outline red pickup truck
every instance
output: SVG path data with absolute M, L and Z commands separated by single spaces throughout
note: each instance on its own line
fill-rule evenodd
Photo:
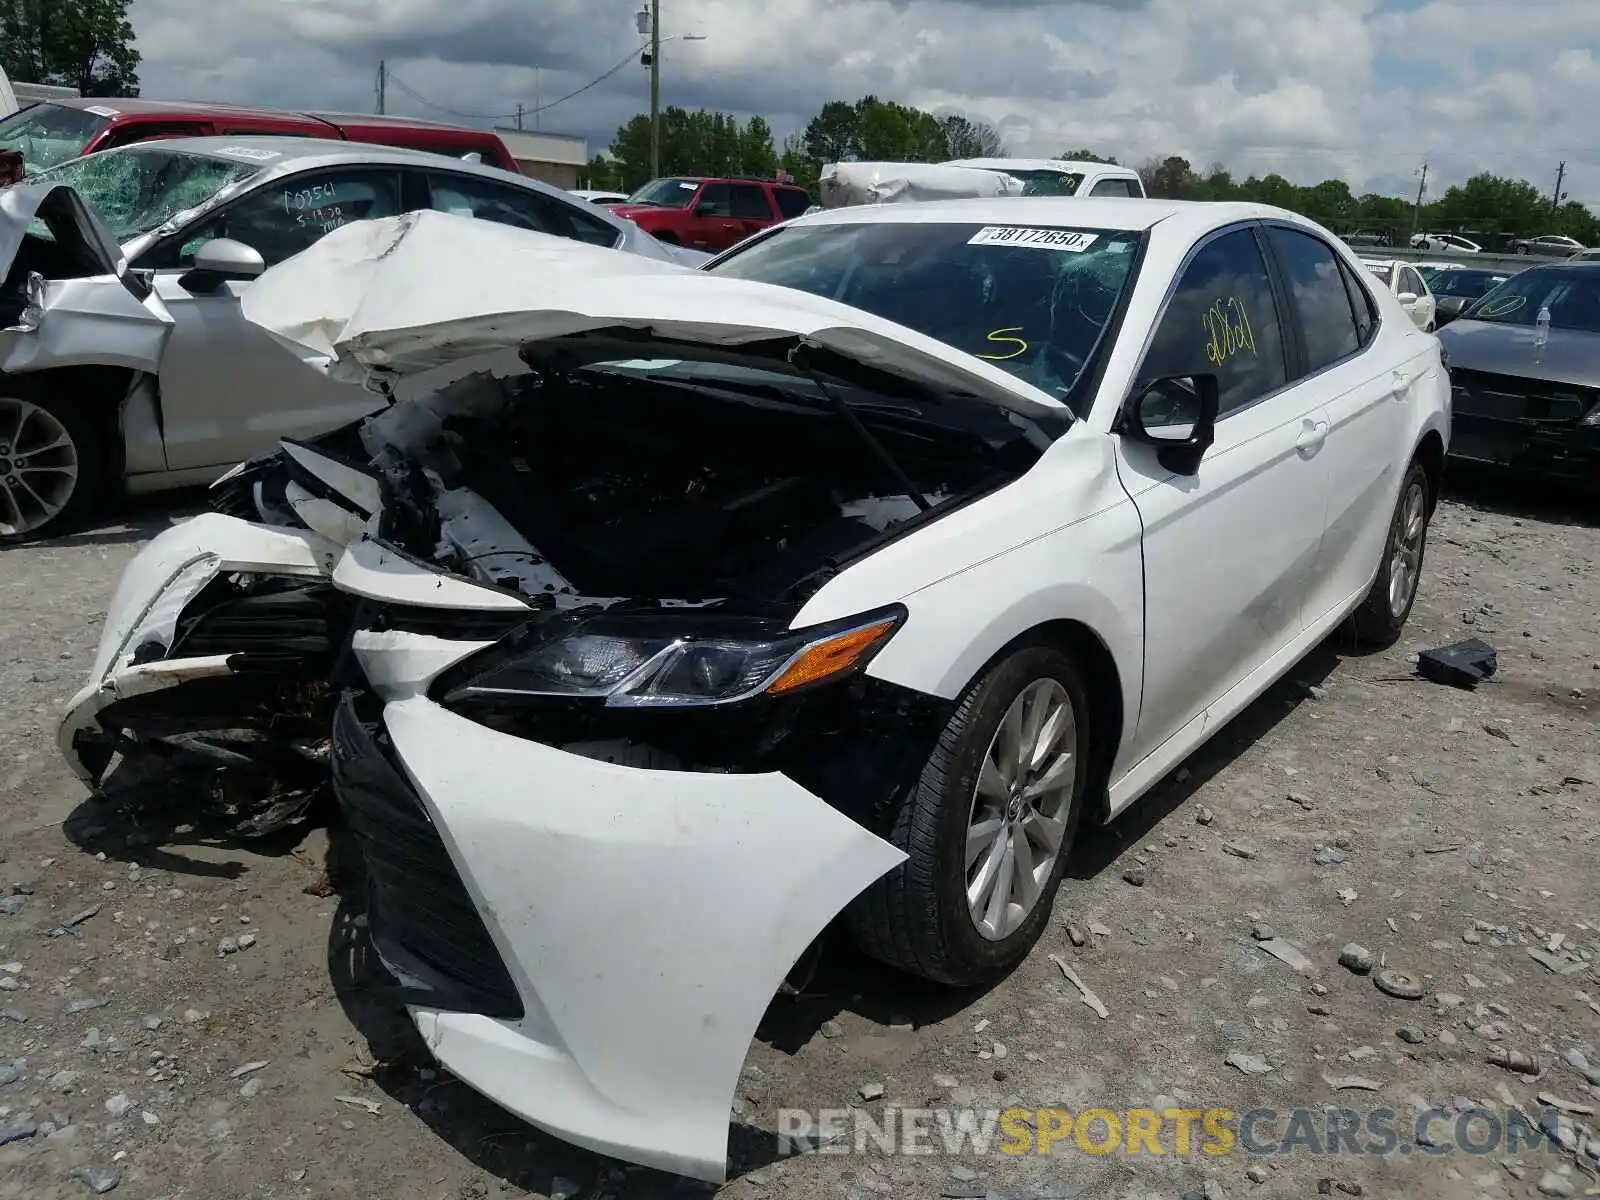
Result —
M 656 179 L 635 192 L 626 203 L 611 206 L 612 213 L 629 219 L 662 241 L 702 251 L 718 252 L 773 224 L 801 215 L 811 206 L 811 198 L 803 188 L 758 178 L 714 178 L 679 176 Z
M 40 102 L 0 120 L 0 151 L 19 152 L 29 173 L 92 152 L 155 138 L 225 135 L 297 136 L 371 143 L 431 151 L 459 158 L 476 152 L 484 164 L 515 172 L 520 170 L 503 143 L 493 132 L 395 116 L 312 112 L 302 113 L 216 103 L 197 103 L 111 98 L 73 98 Z

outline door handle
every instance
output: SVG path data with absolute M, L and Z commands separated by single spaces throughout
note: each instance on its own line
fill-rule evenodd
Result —
M 1392 373 L 1391 380 L 1392 384 L 1391 393 L 1394 399 L 1404 401 L 1409 395 L 1414 379 L 1397 370 Z
M 1326 442 L 1330 427 L 1328 422 L 1319 420 L 1314 422 L 1308 418 L 1304 423 L 1305 427 L 1296 439 L 1296 449 L 1308 455 L 1316 452 Z

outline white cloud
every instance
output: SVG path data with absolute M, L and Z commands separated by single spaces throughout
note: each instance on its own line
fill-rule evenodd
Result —
M 921 106 L 961 108 L 1001 127 L 1014 154 L 1047 155 L 1084 145 L 1131 161 L 1178 152 L 1199 166 L 1220 159 L 1238 175 L 1276 171 L 1302 184 L 1340 175 L 1359 190 L 1408 191 L 1424 157 L 1439 187 L 1485 170 L 1543 181 L 1565 160 L 1570 194 L 1600 203 L 1600 144 L 1589 117 L 1600 105 L 1600 5 L 1559 0 L 1152 0 L 796 0 L 769 6 L 742 0 L 665 0 L 665 32 L 704 34 L 706 41 L 669 43 L 663 55 L 665 101 L 767 116 L 781 135 L 801 127 L 825 100 L 873 93 Z M 439 117 L 410 92 L 483 123 L 572 91 L 624 58 L 637 43 L 634 0 L 255 0 L 137 0 L 133 13 L 146 95 L 370 110 L 378 60 L 386 58 L 393 74 L 389 110 Z M 542 126 L 583 133 L 600 150 L 616 126 L 648 105 L 646 73 L 630 63 L 613 77 L 539 117 Z

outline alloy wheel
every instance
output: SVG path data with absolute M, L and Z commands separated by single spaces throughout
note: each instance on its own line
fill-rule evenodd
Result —
M 965 876 L 969 913 L 979 933 L 988 940 L 1001 941 L 1019 928 L 1038 903 L 1063 845 L 1075 789 L 1079 737 L 1073 705 L 1064 686 L 1054 678 L 1041 678 L 1023 688 L 1006 711 L 983 758 L 971 805 L 965 852 Z
M 51 412 L 26 400 L 0 396 L 0 534 L 16 536 L 37 530 L 55 518 L 69 503 L 78 485 L 80 469 L 77 448 L 64 424 Z
M 1413 482 L 1407 489 L 1394 517 L 1393 546 L 1389 566 L 1388 598 L 1391 615 L 1398 620 L 1407 611 L 1419 581 L 1426 521 L 1426 496 L 1422 482 Z

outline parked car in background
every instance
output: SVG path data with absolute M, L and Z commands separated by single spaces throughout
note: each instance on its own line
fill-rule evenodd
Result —
M 149 491 L 204 481 L 283 436 L 309 436 L 367 413 L 383 401 L 362 388 L 317 377 L 239 313 L 240 299 L 256 276 L 349 222 L 430 208 L 680 263 L 699 263 L 705 257 L 664 245 L 607 211 L 531 178 L 419 151 L 303 138 L 240 137 L 152 141 L 80 157 L 0 192 L 0 244 L 10 318 L 0 332 L 0 429 L 13 431 L 0 458 L 17 469 L 0 472 L 0 542 L 66 529 L 109 488 Z
M 1451 456 L 1593 485 L 1600 477 L 1600 263 L 1538 265 L 1514 275 L 1472 303 L 1439 336 L 1448 358 L 1453 391 Z
M 275 525 L 212 513 L 156 537 L 123 574 L 89 678 L 60 723 L 63 756 L 91 787 L 136 738 L 215 730 L 222 696 L 305 695 L 332 647 L 348 647 L 350 691 L 327 688 L 333 784 L 369 884 L 370 943 L 430 1051 L 456 1077 L 537 1126 L 594 1152 L 719 1183 L 727 1174 L 730 1105 L 758 1022 L 795 962 L 836 917 L 864 952 L 914 977 L 957 988 L 988 985 L 1022 963 L 1046 930 L 1078 831 L 1123 813 L 1340 625 L 1366 644 L 1392 645 L 1413 608 L 1448 438 L 1448 386 L 1436 338 L 1421 335 L 1330 233 L 1292 213 L 1253 204 L 1007 197 L 834 209 L 785 223 L 691 274 L 611 254 L 602 274 L 584 246 L 553 246 L 545 270 L 528 271 L 509 232 L 435 216 L 342 229 L 266 279 L 245 304 L 252 320 L 337 370 L 414 383 L 421 394 L 322 443 L 284 445 L 281 476 L 325 502 Z M 523 364 L 520 375 L 472 368 L 486 350 Z M 442 364 L 464 375 L 442 392 L 420 387 Z M 248 467 L 224 485 L 251 513 Z
M 60 99 L 36 104 L 0 120 L 0 150 L 20 151 L 29 175 L 86 154 L 151 139 L 196 136 L 285 136 L 342 140 L 428 151 L 459 158 L 475 153 L 484 164 L 515 172 L 519 169 L 502 141 L 492 132 L 409 118 L 359 114 L 303 113 L 217 103 L 188 103 L 116 98 Z
M 1459 269 L 1443 270 L 1430 273 L 1418 268 L 1435 299 L 1435 328 L 1441 328 L 1457 318 L 1465 307 L 1510 277 L 1511 272 L 1473 269 Z
M 1536 237 L 1516 240 L 1513 244 L 1513 252 L 1520 255 L 1542 255 L 1552 257 L 1569 257 L 1583 251 L 1585 247 L 1575 239 L 1562 235 L 1541 235 Z
M 610 206 L 627 202 L 630 196 L 626 193 L 602 190 L 586 189 L 570 189 L 573 194 L 591 203 Z
M 1416 327 L 1426 332 L 1432 332 L 1436 326 L 1436 303 L 1428 283 L 1414 265 L 1402 261 L 1362 259 L 1363 263 L 1371 274 L 1396 296 L 1401 306 Z
M 968 167 L 991 171 L 1000 171 L 1019 179 L 1025 186 L 1024 195 L 1047 196 L 1118 197 L 1143 198 L 1146 194 L 1138 172 L 1130 168 L 1104 163 L 1073 160 L 998 158 L 969 158 L 949 161 L 942 165 Z
M 1376 229 L 1359 229 L 1343 237 L 1346 243 L 1353 246 L 1392 246 L 1394 242 L 1394 236 L 1391 231 Z
M 663 242 L 710 252 L 721 251 L 770 226 L 804 213 L 812 202 L 807 192 L 798 186 L 755 178 L 716 178 L 681 176 L 653 180 L 632 194 L 625 203 L 610 206 L 611 211 L 630 220 Z
M 1579 262 L 1600 261 L 1600 249 L 1586 249 L 1578 252 L 1571 256 L 1569 261 L 1574 262 Z
M 1482 246 L 1460 235 L 1447 233 L 1419 233 L 1410 238 L 1409 244 L 1412 248 L 1430 252 L 1447 251 L 1466 254 L 1474 254 L 1482 252 Z

